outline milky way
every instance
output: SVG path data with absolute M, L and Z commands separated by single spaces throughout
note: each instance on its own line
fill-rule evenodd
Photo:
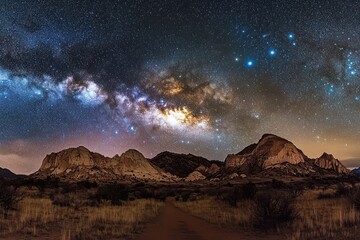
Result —
M 36 170 L 45 154 L 65 148 L 81 145 L 109 156 L 135 147 L 149 158 L 165 150 L 202 155 L 210 159 L 224 160 L 226 154 L 237 152 L 247 145 L 257 141 L 263 133 L 274 133 L 289 139 L 312 158 L 327 150 L 340 159 L 360 158 L 360 5 L 355 1 L 249 1 L 142 1 L 138 0 L 120 1 L 9 1 L 1 0 L 0 8 L 0 166 L 9 168 L 17 172 L 28 173 Z

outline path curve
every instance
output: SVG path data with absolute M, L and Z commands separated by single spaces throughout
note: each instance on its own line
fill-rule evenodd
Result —
M 152 222 L 146 225 L 143 232 L 134 239 L 137 240 L 207 240 L 277 240 L 282 240 L 283 238 L 279 236 L 266 236 L 264 235 L 258 236 L 248 233 L 242 233 L 233 231 L 219 227 L 213 224 L 208 223 L 203 220 L 186 213 L 175 207 L 171 203 L 167 201 L 161 214 Z

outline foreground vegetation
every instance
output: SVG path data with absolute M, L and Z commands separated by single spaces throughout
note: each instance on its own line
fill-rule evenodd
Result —
M 63 183 L 49 179 L 44 181 L 16 182 L 0 183 L 0 239 L 42 239 L 41 237 L 64 240 L 97 239 L 125 239 L 132 238 L 136 232 L 140 231 L 145 222 L 149 221 L 159 213 L 164 204 L 164 200 L 169 197 L 174 200 L 174 205 L 183 210 L 214 224 L 240 231 L 249 231 L 257 233 L 280 234 L 290 240 L 311 239 L 358 239 L 360 232 L 360 188 L 356 186 L 356 182 L 350 182 L 345 185 L 339 185 L 332 180 L 330 184 L 323 182 L 313 181 L 300 184 L 296 182 L 283 182 L 276 180 L 256 184 L 249 182 L 235 183 L 226 182 L 220 183 L 178 183 L 170 184 L 139 182 L 101 185 L 87 182 L 71 183 Z
M 162 205 L 160 202 L 153 200 L 138 200 L 127 202 L 122 205 L 117 206 L 113 205 L 103 205 L 96 207 L 85 207 L 78 209 L 66 207 L 55 206 L 50 199 L 43 199 L 25 198 L 19 204 L 19 210 L 10 213 L 8 217 L 0 219 L 1 235 L 4 237 L 14 234 L 25 234 L 29 236 L 36 236 L 47 235 L 54 236 L 55 239 L 69 240 L 74 239 L 118 239 L 125 236 L 130 236 L 141 228 L 143 223 L 157 215 Z
M 312 239 L 358 239 L 360 232 L 360 207 L 359 203 L 360 191 L 358 188 L 340 189 L 344 187 L 340 187 L 337 189 L 329 188 L 310 190 L 306 190 L 301 193 L 295 193 L 289 189 L 285 190 L 272 189 L 265 191 L 267 198 L 257 198 L 258 194 L 262 195 L 264 192 L 256 194 L 252 199 L 238 199 L 236 206 L 229 204 L 229 195 L 225 198 L 213 197 L 202 197 L 193 201 L 177 201 L 175 205 L 183 210 L 207 221 L 221 226 L 225 226 L 242 231 L 262 231 L 276 232 L 284 236 L 289 240 Z

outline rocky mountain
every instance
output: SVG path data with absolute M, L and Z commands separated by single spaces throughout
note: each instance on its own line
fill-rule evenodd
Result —
M 0 178 L 9 179 L 15 179 L 19 176 L 18 175 L 5 168 L 0 168 Z
M 150 163 L 139 151 L 131 149 L 127 151 L 120 156 L 116 155 L 112 158 L 106 157 L 100 154 L 89 151 L 86 147 L 81 146 L 76 148 L 71 148 L 55 153 L 51 153 L 45 157 L 40 168 L 33 176 L 41 178 L 51 176 L 72 181 L 88 180 L 107 181 L 111 181 L 123 179 L 147 179 L 156 181 L 160 181 L 164 180 L 169 181 L 174 179 L 174 176 L 163 171 Z
M 138 150 L 131 149 L 120 155 L 116 155 L 112 158 L 93 152 L 82 146 L 75 148 L 70 148 L 56 153 L 52 153 L 46 156 L 39 170 L 30 176 L 38 178 L 55 177 L 68 181 L 76 181 L 89 180 L 93 181 L 104 182 L 133 179 L 145 179 L 153 181 L 175 181 L 179 180 L 194 181 L 208 179 L 227 179 L 242 178 L 253 175 L 265 175 L 269 176 L 284 175 L 294 175 L 303 176 L 332 174 L 337 175 L 349 174 L 350 172 L 340 161 L 336 159 L 330 154 L 325 153 L 318 158 L 314 159 L 309 158 L 291 142 L 278 136 L 271 134 L 266 134 L 256 143 L 250 145 L 236 154 L 230 154 L 225 158 L 225 163 L 217 161 L 210 161 L 205 158 L 189 154 L 180 154 L 168 152 L 163 152 L 148 161 Z
M 222 163 L 217 161 L 210 161 L 205 158 L 197 156 L 190 154 L 180 154 L 168 152 L 167 151 L 159 154 L 150 160 L 151 163 L 157 166 L 167 172 L 173 175 L 183 178 L 187 177 L 196 170 L 203 175 L 208 176 L 215 174 L 218 170 L 219 172 L 222 165 Z
M 314 160 L 315 164 L 316 165 L 323 169 L 331 170 L 341 174 L 346 174 L 350 173 L 350 170 L 345 167 L 341 162 L 333 157 L 333 155 L 325 153 L 323 153 L 323 155 L 318 158 L 317 158 Z
M 293 175 L 324 174 L 328 173 L 337 174 L 348 174 L 350 171 L 343 166 L 341 162 L 333 157 L 332 155 L 324 154 L 320 157 L 316 159 L 309 159 L 304 153 L 288 140 L 272 134 L 264 134 L 257 144 L 252 144 L 236 154 L 232 154 L 228 155 L 225 161 L 225 168 L 229 171 L 248 174 L 265 173 L 288 174 Z

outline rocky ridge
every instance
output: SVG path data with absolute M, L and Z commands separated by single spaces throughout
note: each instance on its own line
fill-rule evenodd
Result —
M 215 174 L 221 167 L 223 163 L 216 161 L 209 161 L 208 159 L 190 154 L 182 154 L 167 152 L 167 151 L 159 154 L 150 160 L 150 162 L 158 167 L 171 174 L 177 176 L 181 178 L 186 178 L 190 174 L 196 170 L 200 172 L 205 176 L 209 177 Z
M 291 142 L 285 139 L 272 134 L 264 134 L 257 144 L 251 144 L 239 153 L 228 155 L 225 161 L 225 168 L 234 172 L 249 174 L 264 173 L 271 173 L 295 175 L 306 175 L 314 173 L 327 174 L 325 173 L 338 174 L 347 174 L 351 172 L 344 167 L 340 161 L 336 159 L 331 155 L 325 153 L 320 157 L 316 159 L 310 159 L 299 149 Z
M 116 155 L 112 158 L 106 157 L 100 154 L 89 151 L 86 147 L 81 146 L 76 148 L 71 148 L 55 153 L 51 153 L 45 157 L 39 170 L 32 175 L 35 177 L 45 177 L 49 176 L 62 178 L 66 180 L 80 181 L 81 180 L 89 180 L 94 179 L 98 181 L 112 181 L 126 178 L 143 179 L 158 181 L 171 181 L 176 178 L 153 165 L 139 152 L 137 150 L 131 149 L 127 151 L 120 156 Z
M 9 179 L 14 179 L 18 178 L 18 175 L 12 172 L 8 169 L 4 168 L 0 168 L 0 178 Z

